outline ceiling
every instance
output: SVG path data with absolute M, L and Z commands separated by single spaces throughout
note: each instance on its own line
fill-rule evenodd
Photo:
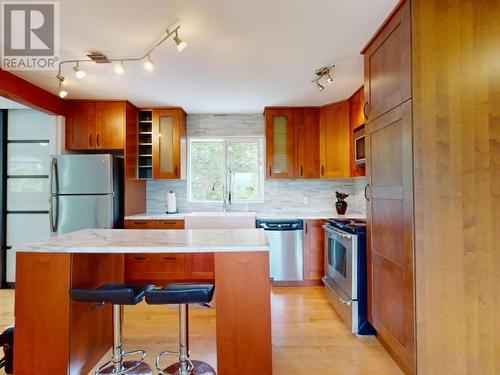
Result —
M 360 51 L 396 4 L 397 0 L 189 0 L 65 0 L 61 3 L 61 55 L 63 59 L 84 58 L 89 50 L 99 50 L 111 57 L 132 57 L 140 55 L 161 36 L 165 28 L 181 24 L 180 37 L 188 42 L 188 47 L 179 54 L 171 40 L 158 48 L 152 55 L 155 65 L 154 73 L 146 73 L 139 62 L 127 64 L 125 75 L 117 76 L 110 65 L 87 64 L 83 66 L 88 74 L 84 80 L 76 80 L 70 66 L 66 66 L 64 73 L 70 80 L 68 98 L 127 99 L 137 106 L 181 106 L 189 113 L 248 113 L 261 112 L 265 106 L 290 105 L 320 105 L 348 98 L 363 83 L 363 63 Z M 334 81 L 321 93 L 310 83 L 317 67 L 335 63 Z M 55 72 L 13 72 L 52 92 L 57 93 Z

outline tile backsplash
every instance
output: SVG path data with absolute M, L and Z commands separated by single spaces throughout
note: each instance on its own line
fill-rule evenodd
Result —
M 366 211 L 366 203 L 364 196 L 365 178 L 352 178 L 354 179 L 330 180 L 268 180 L 264 182 L 264 202 L 247 204 L 233 204 L 234 209 L 257 211 L 262 212 L 285 211 L 298 211 L 302 212 L 315 211 L 335 211 L 335 191 L 343 191 L 350 195 L 346 200 L 348 204 L 347 214 L 359 214 L 364 215 Z M 187 115 L 187 137 L 256 136 L 264 136 L 264 119 L 262 114 L 212 115 Z M 222 203 L 213 204 L 188 202 L 187 191 L 187 181 L 167 180 L 153 180 L 147 182 L 147 212 L 166 212 L 166 194 L 171 191 L 176 192 L 178 210 L 182 212 L 186 212 L 202 210 L 221 210 Z
M 232 204 L 235 209 L 248 210 L 261 212 L 290 211 L 306 212 L 311 211 L 335 211 L 335 191 L 342 191 L 350 194 L 347 199 L 348 205 L 347 214 L 366 215 L 366 202 L 364 196 L 364 189 L 367 179 L 361 178 L 340 180 L 272 180 L 264 182 L 264 202 L 260 203 L 240 204 Z M 151 212 L 166 212 L 166 194 L 171 191 L 176 192 L 178 210 L 182 212 L 188 212 L 202 210 L 221 210 L 222 203 L 201 203 L 187 202 L 187 181 L 156 180 L 147 182 L 147 210 Z M 303 201 L 306 197 L 307 204 Z

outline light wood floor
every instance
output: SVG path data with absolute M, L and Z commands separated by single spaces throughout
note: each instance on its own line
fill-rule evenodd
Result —
M 304 287 L 300 288 L 272 288 L 273 375 L 308 375 L 312 374 L 331 375 L 402 375 L 402 373 L 374 337 L 359 338 L 352 335 L 329 304 L 321 287 Z M 141 305 L 125 308 L 124 340 L 125 350 L 140 348 L 148 350 L 148 363 L 153 365 L 156 352 L 175 349 L 177 340 L 177 309 L 170 307 Z M 190 346 L 192 358 L 204 360 L 215 366 L 215 313 L 213 309 L 193 307 L 190 311 Z M 0 328 L 13 322 L 13 309 L 14 291 L 0 290 Z

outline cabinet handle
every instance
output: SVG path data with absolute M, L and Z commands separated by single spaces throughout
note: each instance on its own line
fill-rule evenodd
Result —
M 176 177 L 178 176 L 178 168 L 176 165 L 175 170 L 174 172 Z
M 177 223 L 174 221 L 165 221 L 163 222 L 162 223 L 162 224 L 167 225 L 174 225 Z
M 134 259 L 137 260 L 146 260 L 146 257 L 142 256 L 135 256 Z
M 269 169 L 269 177 L 273 176 L 272 175 L 272 167 L 270 164 Z
M 93 136 L 91 133 L 89 136 L 88 143 L 89 141 L 89 146 L 91 146 L 92 148 L 93 144 Z
M 363 110 L 363 114 L 366 121 L 368 118 L 368 114 L 366 110 L 367 106 L 368 106 L 368 102 L 367 101 L 364 103 Z
M 366 200 L 369 201 L 370 201 L 370 198 L 368 196 L 367 191 L 370 185 L 368 184 L 367 183 L 364 189 L 364 195 Z
M 308 224 L 306 221 L 305 226 L 305 232 L 307 235 L 308 231 Z
M 136 221 L 134 222 L 133 223 L 133 224 L 138 225 L 144 225 L 147 223 L 144 221 Z
M 96 137 L 96 143 L 98 147 L 100 144 L 100 136 L 98 133 Z
M 169 257 L 164 257 L 164 260 L 169 261 L 176 260 L 176 257 L 175 256 L 171 256 Z
M 325 168 L 323 164 L 321 167 L 321 175 L 324 176 L 325 172 Z
M 303 174 L 303 167 L 301 164 L 300 169 L 300 175 L 302 178 Z

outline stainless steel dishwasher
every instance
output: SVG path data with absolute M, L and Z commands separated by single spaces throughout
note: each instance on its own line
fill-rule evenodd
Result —
M 256 222 L 258 228 L 263 228 L 266 232 L 270 245 L 270 275 L 273 281 L 299 281 L 303 280 L 303 220 L 269 219 L 258 219 Z

